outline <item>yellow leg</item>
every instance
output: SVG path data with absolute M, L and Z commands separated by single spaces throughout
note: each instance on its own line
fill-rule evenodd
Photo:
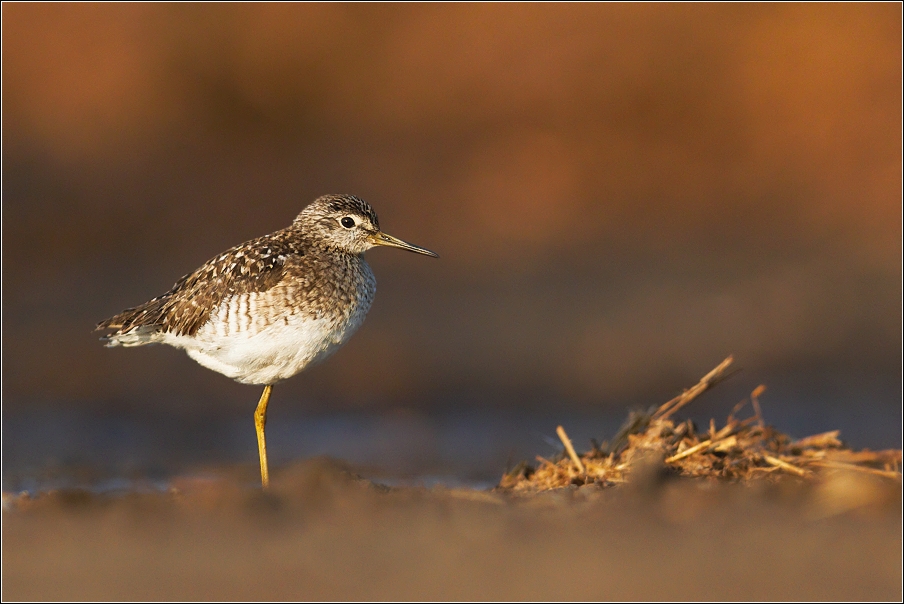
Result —
M 262 485 L 265 490 L 269 488 L 269 478 L 265 436 L 266 414 L 272 387 L 271 385 L 266 385 L 258 404 L 254 415 L 259 451 Z

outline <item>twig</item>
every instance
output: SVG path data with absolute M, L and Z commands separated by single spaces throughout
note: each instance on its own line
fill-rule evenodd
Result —
M 788 448 L 797 449 L 795 448 L 819 447 L 823 448 L 830 447 L 839 447 L 843 445 L 838 438 L 840 434 L 840 430 L 835 430 L 814 435 L 800 439 L 789 444 Z
M 742 428 L 747 426 L 754 418 L 749 418 L 746 420 L 740 421 L 733 420 L 726 424 L 722 429 L 717 432 L 712 440 L 717 441 L 722 440 L 732 435 L 737 432 Z
M 768 463 L 772 465 L 800 476 L 804 476 L 808 473 L 800 468 L 782 460 L 768 455 L 763 455 L 763 459 Z
M 766 385 L 760 384 L 751 392 L 751 400 L 760 429 L 766 426 L 765 425 L 758 398 L 766 389 Z
M 732 409 L 728 416 L 728 422 L 731 423 L 735 419 L 734 414 L 741 410 L 746 404 L 748 402 L 746 398 L 736 404 Z
M 761 472 L 772 473 L 781 469 L 775 466 L 770 466 L 768 467 L 753 467 L 749 468 L 748 473 Z
M 683 393 L 664 404 L 657 410 L 653 416 L 653 420 L 662 420 L 666 419 L 717 383 L 726 378 L 725 371 L 733 361 L 733 357 L 729 356 L 716 367 L 702 378 L 697 384 Z
M 898 480 L 902 478 L 901 473 L 897 472 L 880 470 L 864 466 L 842 462 L 826 460 L 819 460 L 809 464 L 823 467 L 839 469 L 843 469 L 868 473 Z
M 537 461 L 543 464 L 548 465 L 554 468 L 555 468 L 555 464 L 549 460 L 537 454 L 536 459 Z
M 570 439 L 567 435 L 562 425 L 557 427 L 556 432 L 563 443 L 568 453 L 578 470 L 582 475 L 587 473 L 586 472 L 585 468 L 577 454 Z
M 694 446 L 689 448 L 684 451 L 673 456 L 669 458 L 665 459 L 665 463 L 672 463 L 694 454 L 695 453 L 711 445 L 712 441 L 708 439 Z

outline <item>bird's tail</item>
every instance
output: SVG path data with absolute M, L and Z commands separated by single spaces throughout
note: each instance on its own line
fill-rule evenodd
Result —
M 107 347 L 123 346 L 127 347 L 153 344 L 162 341 L 165 329 L 150 318 L 156 314 L 147 312 L 152 309 L 148 306 L 158 301 L 153 300 L 144 305 L 126 310 L 97 324 L 95 330 L 114 331 L 100 338 Z
M 162 333 L 157 329 L 151 326 L 141 326 L 125 332 L 118 332 L 99 338 L 104 342 L 106 347 L 112 347 L 121 346 L 126 347 L 139 346 L 158 343 L 162 340 Z

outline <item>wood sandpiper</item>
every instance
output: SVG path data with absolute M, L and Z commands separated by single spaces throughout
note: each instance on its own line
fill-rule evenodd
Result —
M 438 258 L 434 253 L 381 232 L 376 214 L 368 203 L 352 195 L 324 195 L 305 207 L 289 227 L 247 242 L 223 252 L 179 280 L 167 293 L 97 324 L 97 330 L 116 330 L 101 339 L 109 346 L 136 346 L 161 343 L 184 349 L 190 357 L 202 365 L 244 384 L 265 385 L 254 415 L 259 451 L 262 485 L 266 489 L 269 483 L 265 430 L 267 408 L 273 385 L 326 358 L 348 340 L 362 323 L 375 295 L 376 280 L 362 253 L 375 246 L 391 246 Z

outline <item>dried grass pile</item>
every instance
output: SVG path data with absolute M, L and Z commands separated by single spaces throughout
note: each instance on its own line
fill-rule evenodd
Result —
M 604 487 L 629 482 L 632 469 L 650 461 L 662 462 L 669 471 L 691 477 L 745 481 L 765 476 L 789 474 L 803 478 L 815 478 L 829 469 L 861 472 L 901 482 L 901 450 L 869 451 L 853 451 L 843 446 L 837 430 L 795 440 L 764 423 L 758 400 L 764 389 L 761 385 L 749 396 L 754 415 L 742 420 L 734 417 L 749 401 L 743 401 L 734 408 L 721 429 L 712 419 L 707 430 L 698 430 L 690 420 L 678 421 L 672 419 L 675 414 L 702 393 L 727 377 L 733 357 L 728 357 L 693 387 L 649 413 L 633 412 L 613 440 L 579 455 L 561 425 L 556 430 L 566 449 L 557 459 L 550 460 L 537 456 L 537 467 L 523 462 L 502 477 L 498 488 L 513 492 L 536 492 L 575 485 L 596 484 Z

